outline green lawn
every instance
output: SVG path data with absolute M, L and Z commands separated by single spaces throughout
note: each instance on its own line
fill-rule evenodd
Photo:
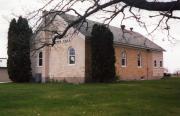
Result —
M 84 84 L 80 85 L 66 84 L 55 83 L 57 84 L 14 84 L 10 83 L 8 84 L 0 84 L 0 116 L 82 116 L 80 115 L 89 116 L 180 116 L 180 79 L 171 79 L 169 80 L 147 81 L 123 82 L 115 84 Z

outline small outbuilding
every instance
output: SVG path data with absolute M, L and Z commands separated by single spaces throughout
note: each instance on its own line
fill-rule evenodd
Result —
M 11 79 L 10 81 L 7 69 L 7 58 L 0 58 L 0 83 L 3 82 L 11 82 Z

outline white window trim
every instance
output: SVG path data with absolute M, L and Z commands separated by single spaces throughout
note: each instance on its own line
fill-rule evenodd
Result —
M 126 65 L 121 65 L 122 68 L 126 68 L 128 66 Z
M 125 50 L 124 49 L 121 53 L 121 60 L 120 64 L 121 62 L 121 67 L 125 68 L 126 66 L 127 68 L 127 55 Z M 125 59 L 125 65 L 122 65 L 122 60 Z M 123 52 L 125 54 L 125 58 L 123 58 Z
M 138 52 L 137 57 L 137 66 L 138 68 L 142 68 L 142 56 L 141 52 Z M 138 64 L 139 59 L 138 54 L 140 57 L 140 67 Z
M 153 61 L 153 66 L 154 68 L 158 68 L 158 65 L 157 60 L 154 60 Z M 155 65 L 155 61 L 156 61 L 156 67 Z
M 138 66 L 137 68 L 144 68 L 142 66 Z
M 43 52 L 41 50 L 39 53 L 38 51 L 37 60 L 37 67 L 43 67 Z M 39 54 L 42 53 L 42 66 L 39 65 Z
M 68 56 L 67 61 L 68 59 L 68 64 L 69 66 L 73 66 L 76 65 L 76 51 L 75 48 L 71 47 L 69 47 L 68 50 Z M 70 50 L 72 48 L 73 48 L 75 52 L 75 55 L 71 55 L 72 56 L 74 56 L 75 58 L 75 63 L 74 64 L 70 64 L 70 59 L 69 61 L 70 55 Z

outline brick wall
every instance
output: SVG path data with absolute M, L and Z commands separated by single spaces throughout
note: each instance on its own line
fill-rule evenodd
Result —
M 153 72 L 152 75 L 153 79 L 158 79 L 164 75 L 164 68 L 162 67 L 160 67 L 160 62 L 161 60 L 163 64 L 163 53 L 161 52 L 153 52 L 152 55 L 152 64 L 153 70 L 152 68 Z M 156 61 L 157 65 L 156 63 L 157 66 L 155 68 L 154 63 L 155 59 Z
M 116 70 L 116 74 L 121 78 L 119 79 L 126 80 L 138 80 L 144 78 L 144 79 L 148 79 L 147 70 L 148 72 L 147 68 L 147 64 L 148 60 L 147 52 L 145 50 L 132 48 L 125 47 L 121 47 L 117 46 L 115 48 L 116 64 L 115 62 Z M 121 54 L 122 50 L 125 50 L 126 51 L 127 59 L 127 66 L 123 67 L 121 64 L 121 56 L 122 58 Z M 139 51 L 140 52 L 142 56 L 142 66 L 140 67 L 138 67 L 137 59 L 137 55 Z
M 126 80 L 139 80 L 143 79 L 147 80 L 158 79 L 162 77 L 163 75 L 163 68 L 158 67 L 154 68 L 153 65 L 153 60 L 155 59 L 159 61 L 163 61 L 163 53 L 161 52 L 150 51 L 142 49 L 133 48 L 122 46 L 115 46 L 116 62 L 115 67 L 116 65 L 116 74 L 121 78 L 119 79 Z M 127 66 L 125 67 L 124 68 L 121 64 L 121 51 L 124 50 L 125 50 L 127 55 Z M 142 65 L 143 66 L 139 67 L 137 61 L 137 56 L 138 52 L 140 52 L 142 56 Z
M 143 79 L 145 80 L 160 79 L 163 75 L 163 68 L 158 67 L 154 68 L 153 65 L 153 60 L 155 59 L 159 61 L 163 61 L 163 53 L 161 52 L 149 51 L 149 50 L 134 48 L 120 45 L 116 45 L 114 46 L 115 50 L 115 55 L 116 61 L 115 65 L 116 69 L 116 75 L 122 80 L 139 80 Z M 86 40 L 86 77 L 89 81 L 90 80 L 91 74 L 91 56 L 90 41 L 88 40 Z M 121 64 L 121 54 L 122 50 L 125 50 L 127 55 L 127 66 L 125 67 L 124 68 Z M 138 67 L 137 59 L 137 55 L 139 51 L 140 52 L 142 57 L 142 66 L 140 67 Z

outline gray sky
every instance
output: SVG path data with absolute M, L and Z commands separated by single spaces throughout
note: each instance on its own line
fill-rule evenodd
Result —
M 25 15 L 30 11 L 37 9 L 42 5 L 42 1 L 44 0 L 9 0 L 11 1 L 4 0 L 0 0 L 0 9 L 1 7 L 0 14 L 0 57 L 6 57 L 7 59 L 7 33 L 9 25 L 9 21 L 16 16 L 20 16 L 20 15 L 24 16 Z M 148 36 L 148 38 L 152 38 L 153 41 L 165 49 L 166 51 L 164 54 L 164 67 L 169 69 L 171 72 L 176 70 L 179 69 L 180 69 L 180 60 L 179 62 L 180 56 L 180 29 L 178 29 L 180 26 L 180 19 L 179 21 L 175 21 L 175 20 L 170 22 L 171 26 L 171 32 L 174 37 L 178 40 L 176 43 L 177 44 L 171 44 L 167 39 L 166 35 L 164 34 L 160 31 L 158 31 L 151 37 Z M 146 36 L 146 31 L 143 29 L 138 27 L 137 23 L 133 21 L 130 20 L 125 22 L 126 28 L 134 27 L 134 31 L 136 31 Z M 110 24 L 114 26 L 118 26 L 121 24 L 119 23 L 120 21 L 118 17 Z M 154 24 L 154 26 L 157 22 L 157 19 L 156 19 L 151 22 L 145 17 L 144 20 L 146 20 L 149 24 L 150 25 Z M 96 20 L 99 20 L 96 15 L 93 16 L 89 18 L 91 19 Z M 78 7 L 81 11 L 84 7 L 84 5 L 78 5 Z M 99 16 L 102 14 L 100 13 L 97 15 Z M 142 14 L 144 13 L 143 11 Z M 164 42 L 163 40 L 164 37 Z

